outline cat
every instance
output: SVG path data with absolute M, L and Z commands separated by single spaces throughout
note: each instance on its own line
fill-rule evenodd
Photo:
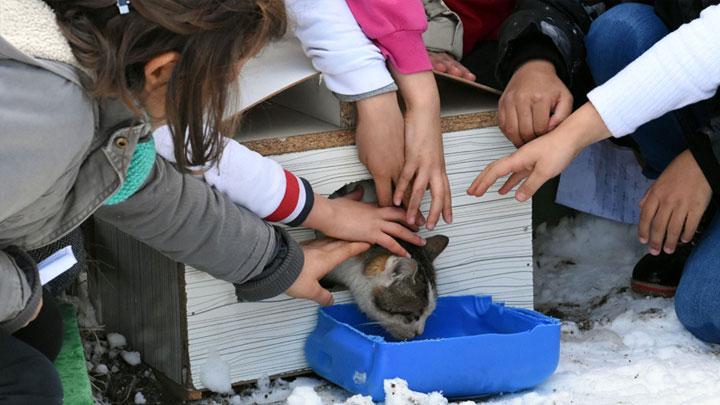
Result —
M 411 258 L 396 256 L 380 246 L 375 245 L 365 252 L 342 263 L 324 278 L 323 282 L 329 282 L 343 285 L 349 289 L 358 307 L 366 316 L 380 325 L 394 338 L 400 340 L 411 339 L 423 333 L 426 320 L 436 307 L 437 295 L 436 274 L 433 262 L 446 247 L 450 239 L 443 235 L 436 235 L 428 238 L 425 246 L 417 246 L 401 241 L 397 241 L 410 253 Z M 363 182 L 359 185 L 365 190 L 363 201 L 372 202 L 374 190 L 371 186 Z M 350 184 L 331 196 L 333 198 L 348 194 L 347 190 L 358 184 Z

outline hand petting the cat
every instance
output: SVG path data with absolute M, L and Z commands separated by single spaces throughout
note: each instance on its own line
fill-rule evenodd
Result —
M 404 210 L 394 207 L 381 207 L 371 204 L 360 202 L 363 194 L 363 189 L 359 188 L 345 197 L 330 200 L 320 196 L 316 197 L 315 207 L 302 225 L 320 231 L 325 235 L 344 240 L 366 242 L 380 245 L 398 256 L 409 257 L 409 253 L 394 239 L 397 238 L 419 246 L 425 245 L 425 240 L 406 226 Z
M 393 198 L 393 203 L 398 206 L 406 199 L 406 223 L 422 225 L 420 205 L 426 189 L 430 188 L 432 200 L 426 223 L 427 229 L 432 230 L 436 226 L 441 214 L 446 223 L 452 223 L 451 191 L 448 178 L 446 173 L 440 119 L 440 106 L 438 90 L 433 74 L 429 71 L 405 75 L 393 72 L 407 108 L 405 115 L 405 162 Z M 410 190 L 408 198 L 406 193 Z
M 371 246 L 367 243 L 339 241 L 326 238 L 325 239 L 313 240 L 302 244 L 304 256 L 304 265 L 299 276 L 286 292 L 290 296 L 314 301 L 323 306 L 332 305 L 334 296 L 320 285 L 320 280 L 342 262 L 367 250 Z
M 648 190 L 640 203 L 641 211 L 640 221 L 638 227 L 638 238 L 643 243 L 649 243 L 649 252 L 654 255 L 658 255 L 662 247 L 666 254 L 672 254 L 675 250 L 679 237 L 685 244 L 691 241 L 705 211 L 710 203 L 712 195 L 712 190 L 704 174 L 690 151 L 686 150 L 675 158 Z
M 544 136 L 527 143 L 511 155 L 500 159 L 490 164 L 481 172 L 468 189 L 468 194 L 480 197 L 501 177 L 511 175 L 499 190 L 499 194 L 504 195 L 522 181 L 522 184 L 514 195 L 518 201 L 526 201 L 548 180 L 560 174 L 580 152 L 585 147 L 592 143 L 608 138 L 611 134 L 594 106 L 589 101 L 559 125 L 558 128 Z
M 382 207 L 392 206 L 392 194 L 393 184 L 397 183 L 404 164 L 405 147 L 403 118 L 395 92 L 390 92 L 357 101 L 357 114 L 356 143 L 360 160 L 367 168 L 374 179 L 378 203 Z

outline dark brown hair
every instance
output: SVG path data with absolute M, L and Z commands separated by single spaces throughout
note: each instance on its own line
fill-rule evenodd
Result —
M 286 16 L 282 0 L 132 0 L 129 13 L 120 15 L 116 0 L 45 0 L 54 10 L 61 28 L 78 60 L 94 76 L 93 95 L 100 97 L 119 97 L 129 104 L 144 88 L 144 66 L 153 57 L 168 51 L 176 51 L 180 54 L 168 86 L 166 105 L 166 119 L 174 138 L 176 162 L 185 171 L 189 166 L 200 165 L 219 158 L 222 147 L 222 132 L 234 129 L 234 121 L 224 121 L 225 108 L 230 96 L 230 88 L 238 73 L 238 64 L 256 53 L 270 40 L 282 35 L 286 28 Z

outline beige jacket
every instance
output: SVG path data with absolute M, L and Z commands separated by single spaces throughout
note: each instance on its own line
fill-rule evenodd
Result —
M 432 52 L 445 52 L 453 56 L 458 60 L 462 59 L 463 53 L 463 28 L 462 23 L 458 15 L 450 9 L 442 0 L 423 0 L 425 10 L 428 20 L 428 27 L 426 31 L 423 35 L 423 39 L 428 50 Z

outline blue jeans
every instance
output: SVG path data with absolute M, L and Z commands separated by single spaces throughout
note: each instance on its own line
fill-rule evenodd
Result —
M 667 28 L 657 16 L 651 6 L 635 3 L 624 3 L 609 10 L 594 21 L 586 38 L 587 62 L 596 83 L 600 85 L 612 77 L 668 33 Z M 706 230 L 700 242 L 688 259 L 675 298 L 675 309 L 680 322 L 695 336 L 707 342 L 720 343 L 720 219 L 716 218 Z M 694 129 L 688 124 L 702 121 L 704 103 L 689 107 L 683 113 L 671 112 L 638 128 L 631 136 L 637 145 L 646 165 L 643 173 L 650 178 L 657 178 L 675 157 L 687 148 L 684 131 Z M 687 111 L 695 120 L 687 120 Z

